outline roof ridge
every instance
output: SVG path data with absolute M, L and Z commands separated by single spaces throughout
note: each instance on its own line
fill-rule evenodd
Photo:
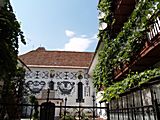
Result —
M 37 49 L 33 50 L 30 51 L 20 55 L 19 56 L 25 55 L 32 52 L 59 52 L 72 53 L 89 53 L 94 54 L 96 52 L 86 51 L 72 51 L 58 50 L 47 50 L 43 47 L 38 47 Z
M 82 52 L 84 51 L 69 51 L 61 50 L 63 51 L 59 50 L 46 50 L 46 52 L 68 52 L 72 53 L 70 52 L 75 53 L 93 53 L 95 52 L 90 52 L 86 51 Z
M 87 52 L 71 51 L 67 51 L 51 50 L 40 49 L 38 50 L 33 50 L 19 56 L 20 59 L 27 65 L 34 65 L 57 66 L 73 66 L 88 67 L 91 61 L 94 54 L 94 52 Z

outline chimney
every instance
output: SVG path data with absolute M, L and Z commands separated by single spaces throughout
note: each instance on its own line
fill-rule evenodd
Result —
M 38 51 L 45 51 L 45 48 L 43 47 L 39 47 L 35 50 Z

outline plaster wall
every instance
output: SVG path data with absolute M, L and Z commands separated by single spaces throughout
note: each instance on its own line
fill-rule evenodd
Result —
M 75 100 L 78 98 L 78 83 L 81 82 L 82 82 L 83 86 L 83 96 L 84 102 L 81 102 L 80 105 L 85 106 L 92 106 L 93 104 L 92 94 L 93 95 L 95 90 L 94 90 L 92 82 L 92 80 L 87 73 L 87 69 L 83 69 L 63 68 L 45 68 L 37 67 L 39 68 L 31 67 L 30 68 L 31 71 L 26 71 L 26 75 L 25 76 L 26 82 L 25 82 L 31 93 L 36 95 L 37 99 L 38 97 L 39 99 L 44 97 L 44 94 L 42 94 L 42 91 L 46 90 L 49 88 L 49 84 L 52 80 L 54 84 L 54 88 L 51 92 L 55 91 L 54 92 L 54 95 L 51 97 L 62 99 L 65 101 L 65 98 L 67 98 L 67 100 L 66 104 L 69 106 L 78 106 L 79 104 L 80 103 Z M 65 102 L 63 102 L 64 105 Z

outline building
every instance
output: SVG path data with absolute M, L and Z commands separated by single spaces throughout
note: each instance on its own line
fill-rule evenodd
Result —
M 88 68 L 91 61 L 94 53 L 90 52 L 80 52 L 58 51 L 48 51 L 44 49 L 46 48 L 40 47 L 35 50 L 33 50 L 25 54 L 19 56 L 20 59 L 29 67 L 31 71 L 26 71 L 25 79 L 26 79 L 25 85 L 28 87 L 30 93 L 36 96 L 40 104 L 41 103 L 46 102 L 48 94 L 48 88 L 49 90 L 49 101 L 53 101 L 57 106 L 64 105 L 65 101 L 67 106 L 91 106 L 93 105 L 92 100 L 92 96 L 94 92 L 92 81 L 90 77 L 87 73 Z
M 99 98 L 101 98 L 100 102 L 109 102 L 109 113 L 108 117 L 112 120 L 142 120 L 146 119 L 159 120 L 160 118 L 159 114 L 160 109 L 158 107 L 160 104 L 159 100 L 160 100 L 159 94 L 160 78 L 159 80 L 160 72 L 160 53 L 159 55 L 160 47 L 160 23 L 159 12 L 160 6 L 159 1 L 155 1 L 141 0 L 138 1 L 134 0 L 99 0 L 98 8 L 100 12 L 98 17 L 100 22 L 99 33 L 99 42 L 95 53 L 94 58 L 90 66 L 89 73 L 93 78 L 93 81 L 97 88 L 98 94 L 102 93 Z

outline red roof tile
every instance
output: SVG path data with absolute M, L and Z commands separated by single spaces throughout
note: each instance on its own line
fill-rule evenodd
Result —
M 20 59 L 27 65 L 33 65 L 50 66 L 58 66 L 62 67 L 63 66 L 65 67 L 69 66 L 74 67 L 89 67 L 91 61 L 94 54 L 93 52 L 79 52 L 63 51 L 48 51 L 44 49 L 46 48 L 40 47 L 38 49 L 31 51 L 25 54 L 19 56 Z

